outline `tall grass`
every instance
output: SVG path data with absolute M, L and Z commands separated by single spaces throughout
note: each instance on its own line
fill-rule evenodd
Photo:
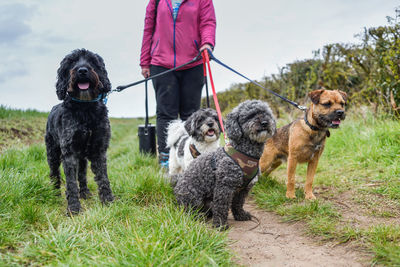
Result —
M 223 266 L 230 265 L 232 256 L 227 247 L 227 238 L 226 233 L 217 232 L 204 222 L 178 208 L 174 200 L 171 188 L 164 178 L 164 174 L 159 169 L 155 158 L 139 154 L 137 138 L 137 121 L 130 119 L 112 119 L 112 142 L 108 154 L 108 168 L 111 185 L 116 198 L 115 202 L 107 206 L 101 204 L 96 193 L 97 187 L 93 180 L 93 174 L 89 173 L 89 188 L 95 194 L 92 198 L 81 202 L 84 210 L 81 214 L 71 218 L 66 216 L 66 203 L 65 196 L 57 196 L 50 183 L 44 145 L 39 144 L 23 149 L 8 149 L 0 157 L 0 265 L 61 265 L 84 266 L 124 265 L 147 266 L 219 265 Z

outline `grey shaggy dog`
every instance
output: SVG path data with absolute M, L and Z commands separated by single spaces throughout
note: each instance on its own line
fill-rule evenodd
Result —
M 251 219 L 251 215 L 243 209 L 245 199 L 257 178 L 258 174 L 251 180 L 245 178 L 243 171 L 237 163 L 225 152 L 224 148 L 220 147 L 214 152 L 203 154 L 191 163 L 180 177 L 176 178 L 177 182 L 174 191 L 178 204 L 182 205 L 187 209 L 193 209 L 205 212 L 208 216 L 213 218 L 213 224 L 216 228 L 225 229 L 228 227 L 227 220 L 229 208 L 231 208 L 235 220 L 244 221 Z M 232 112 L 227 115 L 225 127 L 227 136 L 232 147 L 241 152 L 253 158 L 259 159 L 262 154 L 265 141 L 275 133 L 276 129 L 276 125 L 274 117 L 267 103 L 257 100 L 247 100 L 234 108 Z
M 107 174 L 106 154 L 111 134 L 107 108 L 101 99 L 111 90 L 111 84 L 109 80 L 103 59 L 99 55 L 84 49 L 77 49 L 68 54 L 61 62 L 57 74 L 56 90 L 58 98 L 64 102 L 53 107 L 48 117 L 45 140 L 47 153 L 47 158 L 50 169 L 50 177 L 56 189 L 60 189 L 61 180 L 59 167 L 62 161 L 66 180 L 66 194 L 68 205 L 68 214 L 77 214 L 81 208 L 79 197 L 86 199 L 91 194 L 87 186 L 86 174 L 87 170 L 87 161 L 91 160 L 91 167 L 97 183 L 100 200 L 104 203 L 113 201 L 113 196 Z

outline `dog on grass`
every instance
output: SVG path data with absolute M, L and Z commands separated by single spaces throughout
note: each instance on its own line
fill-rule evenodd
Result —
M 274 117 L 267 103 L 257 100 L 247 100 L 236 107 L 227 115 L 225 127 L 229 143 L 213 152 L 202 154 L 189 165 L 183 173 L 178 174 L 177 183 L 173 189 L 178 203 L 188 209 L 194 209 L 202 211 L 208 216 L 213 218 L 213 225 L 222 230 L 228 227 L 227 220 L 229 208 L 231 209 L 235 220 L 244 221 L 251 219 L 251 215 L 243 209 L 245 199 L 258 176 L 258 161 L 262 154 L 265 141 L 274 134 L 276 129 Z
M 106 154 L 111 134 L 107 108 L 102 100 L 111 89 L 111 84 L 109 80 L 103 59 L 98 55 L 85 49 L 77 49 L 68 54 L 61 62 L 57 73 L 56 92 L 59 99 L 64 101 L 53 107 L 48 117 L 45 140 L 47 153 L 47 158 L 50 169 L 50 177 L 56 189 L 60 189 L 61 181 L 59 166 L 62 162 L 66 180 L 66 196 L 68 204 L 68 214 L 77 214 L 81 209 L 79 198 L 87 198 L 91 195 L 86 183 L 87 161 L 91 160 L 91 168 L 94 173 L 100 199 L 104 203 L 110 202 L 114 200 L 107 173 Z
M 260 160 L 260 168 L 263 174 L 269 175 L 275 169 L 285 160 L 287 160 L 287 185 L 286 198 L 295 198 L 295 171 L 298 163 L 308 163 L 305 187 L 305 198 L 311 200 L 316 198 L 312 191 L 312 186 L 319 159 L 324 149 L 326 138 L 330 136 L 330 128 L 334 129 L 339 127 L 341 121 L 345 119 L 345 106 L 347 97 L 347 93 L 337 90 L 327 90 L 321 89 L 310 92 L 311 105 L 307 110 L 304 117 L 278 129 L 275 135 L 266 142 L 263 155 Z
M 168 128 L 167 144 L 170 149 L 169 160 L 169 176 L 183 172 L 192 160 L 196 158 L 201 154 L 208 152 L 215 151 L 219 146 L 219 139 L 221 131 L 221 127 L 219 123 L 217 112 L 212 109 L 209 108 L 205 109 L 201 109 L 193 113 L 185 122 L 178 120 L 171 122 Z

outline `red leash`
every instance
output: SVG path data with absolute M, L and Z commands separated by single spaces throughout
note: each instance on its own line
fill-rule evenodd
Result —
M 210 78 L 211 85 L 213 94 L 213 98 L 216 109 L 221 127 L 224 137 L 225 141 L 226 140 L 226 136 L 223 124 L 222 115 L 218 101 L 216 93 L 211 70 L 210 65 L 209 57 L 207 49 L 206 49 L 202 51 L 203 61 L 204 63 L 205 61 L 204 68 L 204 74 L 206 78 L 206 65 L 207 64 L 209 74 Z

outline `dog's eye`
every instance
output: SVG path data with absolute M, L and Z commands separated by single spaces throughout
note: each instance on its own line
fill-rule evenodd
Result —
M 324 103 L 322 104 L 323 106 L 328 108 L 331 107 L 331 103 L 327 102 L 329 103 Z

